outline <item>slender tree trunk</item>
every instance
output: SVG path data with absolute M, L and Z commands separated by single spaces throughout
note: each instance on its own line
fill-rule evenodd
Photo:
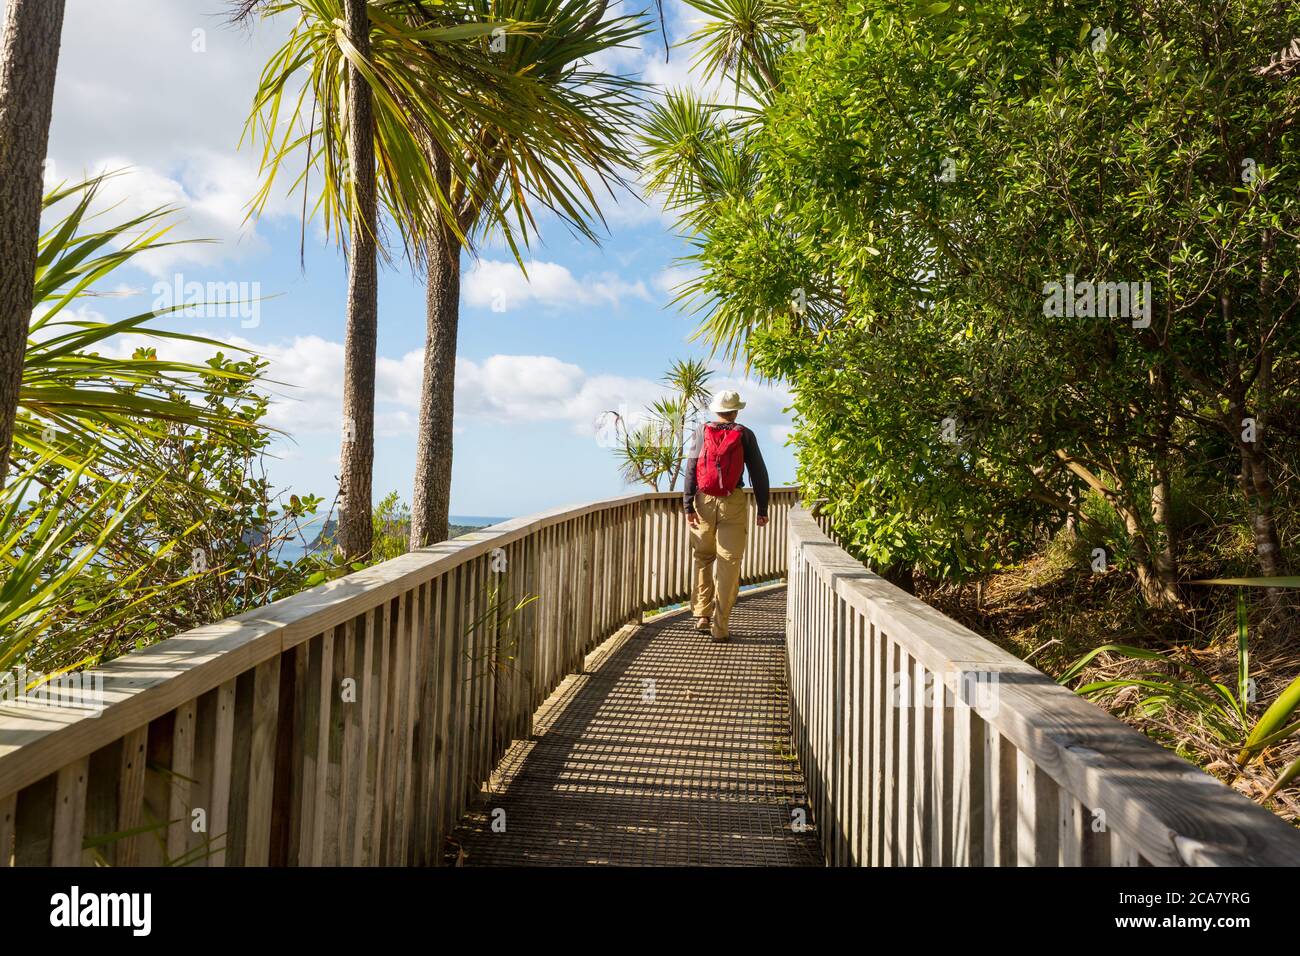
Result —
M 1170 470 L 1170 450 L 1173 439 L 1173 403 L 1171 397 L 1171 386 L 1167 369 L 1162 365 L 1151 371 L 1151 380 L 1160 408 L 1157 442 L 1154 458 L 1151 506 L 1153 525 L 1153 560 L 1155 572 L 1161 589 L 1179 601 L 1177 582 L 1179 570 L 1177 530 L 1173 524 Z
M 1268 464 L 1262 451 L 1248 443 L 1240 442 L 1242 464 L 1242 487 L 1247 500 L 1258 565 L 1261 574 L 1265 576 L 1283 576 L 1288 574 L 1288 567 L 1281 550 L 1275 515 L 1273 485 Z
M 349 124 L 347 132 L 349 167 L 354 183 L 356 206 L 351 222 L 343 390 L 343 430 L 340 459 L 340 508 L 338 542 L 347 560 L 364 558 L 372 548 L 372 487 L 377 320 L 376 191 L 371 93 L 364 79 L 354 67 L 349 67 L 347 97 Z M 347 34 L 362 56 L 369 56 L 369 23 L 366 0 L 347 0 L 345 9 Z
M 1183 607 L 1183 603 L 1175 585 L 1171 580 L 1166 580 L 1161 572 L 1159 556 L 1153 557 L 1148 535 L 1135 509 L 1126 507 L 1116 509 L 1123 521 L 1130 540 L 1129 547 L 1139 586 L 1144 601 L 1149 607 L 1171 609 Z
M 1164 581 L 1152 561 L 1151 530 L 1145 525 L 1135 501 L 1132 485 L 1114 472 L 1109 473 L 1117 488 L 1112 489 L 1081 462 L 1061 449 L 1055 453 L 1076 477 L 1080 479 L 1090 488 L 1103 496 L 1119 518 L 1123 521 L 1130 543 L 1130 557 L 1135 568 L 1141 594 L 1145 602 L 1151 607 L 1180 608 L 1184 605 L 1173 581 Z
M 33 285 L 42 201 L 44 168 L 52 109 L 65 0 L 7 0 L 0 53 L 0 485 L 7 474 L 33 302 Z
M 1156 572 L 1161 582 L 1175 588 L 1178 573 L 1177 536 L 1172 521 L 1171 488 L 1167 459 L 1162 458 L 1156 463 L 1151 499 L 1155 543 L 1154 562 Z
M 1261 446 L 1264 436 L 1263 424 L 1257 420 L 1253 442 L 1246 440 L 1244 423 L 1247 419 L 1245 403 L 1238 395 L 1229 399 L 1228 428 L 1239 427 L 1239 431 L 1234 435 L 1241 459 L 1240 485 L 1248 510 L 1260 574 L 1267 576 L 1282 576 L 1288 573 L 1287 566 L 1282 554 L 1275 516 L 1273 484 L 1265 453 Z M 1270 588 L 1271 597 L 1280 598 L 1282 593 Z
M 461 245 L 455 234 L 444 225 L 434 230 L 427 246 L 428 276 L 426 291 L 426 340 L 420 407 L 416 470 L 412 507 L 411 548 L 421 547 L 446 540 L 448 532 L 452 464 L 455 370 L 459 310 Z M 436 156 L 434 161 L 436 177 L 445 184 L 450 180 L 449 165 L 444 156 Z

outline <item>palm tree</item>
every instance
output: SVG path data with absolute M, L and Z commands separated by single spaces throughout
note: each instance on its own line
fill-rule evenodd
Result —
M 704 234 L 717 209 L 745 201 L 755 186 L 756 171 L 749 139 L 763 111 L 739 103 L 742 94 L 762 106 L 770 101 L 780 84 L 780 58 L 785 49 L 813 27 L 802 23 L 794 6 L 785 0 L 685 0 L 706 17 L 685 43 L 699 45 L 695 59 L 706 81 L 718 76 L 732 85 L 738 102 L 730 104 L 706 103 L 690 91 L 671 91 L 651 110 L 641 132 L 648 191 L 662 193 L 668 207 L 691 233 Z M 698 274 L 678 288 L 675 302 L 686 302 L 704 317 L 695 335 L 734 361 L 741 354 L 749 331 L 770 318 L 712 290 L 707 274 Z M 807 276 L 805 323 L 814 321 L 837 296 L 830 282 Z
M 437 89 L 428 91 L 452 121 L 467 131 L 467 145 L 457 154 L 438 142 L 427 145 L 438 194 L 450 197 L 450 210 L 427 224 L 424 236 L 427 263 L 426 338 L 412 510 L 412 548 L 446 539 L 450 499 L 456 341 L 458 328 L 461 255 L 472 239 L 498 230 L 523 269 L 522 248 L 536 229 L 532 203 L 551 211 L 582 236 L 596 240 L 595 222 L 601 219 L 593 185 L 611 189 L 622 180 L 618 171 L 627 154 L 626 134 L 635 115 L 638 81 L 589 68 L 587 58 L 628 42 L 644 32 L 639 17 L 605 18 L 606 0 L 591 5 L 585 0 L 472 0 L 461 8 L 419 4 L 412 11 L 427 25 L 486 18 L 490 10 L 505 19 L 527 25 L 527 29 L 490 49 L 502 74 L 493 85 L 481 88 L 479 93 L 502 108 L 499 116 L 472 115 Z M 502 95 L 510 78 L 515 81 L 512 96 Z
M 340 43 L 350 46 L 355 55 L 348 58 L 346 77 L 346 145 L 350 168 L 349 182 L 355 209 L 349 219 L 349 256 L 342 408 L 344 425 L 340 453 L 338 543 L 346 559 L 360 558 L 370 551 L 372 539 L 372 504 L 374 397 L 378 318 L 377 256 L 376 233 L 378 229 L 373 117 L 371 91 L 359 65 L 370 57 L 370 25 L 367 0 L 345 0 L 345 30 Z
M 0 250 L 0 398 L 0 481 L 7 472 L 21 387 L 32 302 L 31 294 L 36 265 L 36 245 L 42 207 L 43 179 L 65 0 L 8 0 L 5 9 L 0 65 Z
M 297 15 L 289 36 L 264 69 L 247 130 L 254 137 L 263 136 L 263 183 L 252 204 L 253 215 L 264 209 L 272 186 L 289 155 L 305 150 L 305 169 L 293 182 L 307 204 L 312 170 L 321 172 L 320 194 L 311 213 L 322 212 L 327 232 L 347 229 L 348 281 L 338 544 L 349 561 L 365 557 L 372 545 L 372 480 L 377 316 L 377 256 L 381 250 L 377 241 L 380 202 L 398 226 L 409 254 L 415 255 L 405 224 L 435 221 L 447 205 L 424 159 L 430 142 L 458 156 L 466 153 L 464 134 L 435 110 L 425 91 L 441 90 L 440 100 L 456 103 L 475 99 L 465 91 L 485 84 L 497 72 L 474 42 L 494 30 L 492 21 L 440 27 L 417 23 L 408 13 L 424 0 L 267 0 L 238 0 L 233 16 L 237 21 L 259 11 L 264 16 Z M 464 114 L 478 117 L 479 103 L 464 102 Z
M 619 412 L 607 410 L 605 424 L 611 428 L 622 477 L 627 484 L 640 482 L 657 491 L 662 479 L 667 479 L 669 491 L 675 490 L 690 452 L 691 435 L 712 396 L 708 383 L 713 374 L 701 360 L 676 360 L 661 381 L 672 388 L 670 394 L 658 399 L 645 409 L 640 423 L 630 422 Z

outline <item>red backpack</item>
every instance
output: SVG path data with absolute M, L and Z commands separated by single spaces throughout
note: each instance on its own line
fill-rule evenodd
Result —
M 738 485 L 744 464 L 743 437 L 743 426 L 729 427 L 712 424 L 705 424 L 703 447 L 697 460 L 696 473 L 698 491 L 719 497 L 728 496 Z

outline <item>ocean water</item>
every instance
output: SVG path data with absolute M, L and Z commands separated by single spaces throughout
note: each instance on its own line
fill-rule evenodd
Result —
M 300 540 L 287 541 L 280 547 L 279 558 L 286 561 L 296 560 L 304 555 L 307 551 L 309 543 L 318 536 L 320 528 L 320 522 L 316 522 L 303 528 L 303 536 Z M 501 517 L 470 515 L 449 515 L 449 524 L 478 528 L 484 527 L 501 522 L 508 519 Z

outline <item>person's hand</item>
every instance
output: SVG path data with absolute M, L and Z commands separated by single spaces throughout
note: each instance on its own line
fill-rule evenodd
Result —
M 694 528 L 699 526 L 699 519 L 698 514 L 692 511 L 686 513 L 687 524 Z
M 759 527 L 763 527 L 767 525 L 769 521 L 768 516 L 758 516 L 756 519 L 756 525 Z

